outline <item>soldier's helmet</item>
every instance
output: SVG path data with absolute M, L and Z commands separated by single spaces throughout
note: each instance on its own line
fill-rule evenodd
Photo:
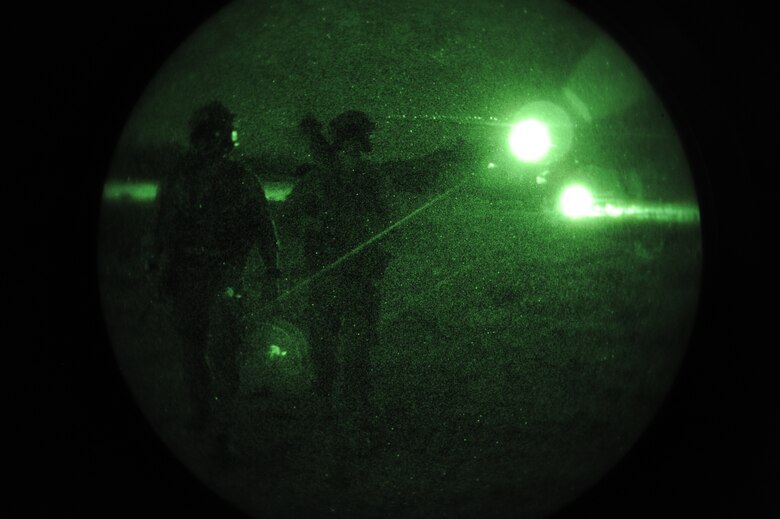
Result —
M 347 111 L 335 117 L 329 124 L 333 144 L 337 149 L 342 147 L 345 142 L 352 141 L 357 142 L 360 146 L 361 150 L 367 152 L 372 150 L 370 136 L 377 126 L 364 112 L 352 110 L 353 111 Z
M 189 121 L 190 141 L 192 145 L 196 150 L 207 153 L 227 153 L 233 148 L 232 135 L 235 114 L 231 113 L 220 101 L 213 101 L 199 108 L 194 112 Z

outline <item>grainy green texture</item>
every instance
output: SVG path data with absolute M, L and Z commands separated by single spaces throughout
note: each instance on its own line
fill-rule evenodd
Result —
M 119 365 L 147 417 L 176 455 L 212 488 L 253 516 L 303 516 L 307 514 L 366 517 L 513 516 L 540 517 L 561 507 L 598 480 L 635 442 L 668 391 L 686 346 L 698 297 L 701 251 L 697 202 L 685 156 L 662 104 L 630 59 L 599 29 L 561 2 L 382 1 L 236 2 L 200 28 L 159 71 L 128 122 L 104 191 L 100 241 L 100 271 L 103 305 Z M 263 266 L 255 253 L 241 272 L 241 291 L 226 286 L 223 293 L 247 306 L 247 347 L 240 354 L 239 405 L 231 423 L 196 434 L 186 426 L 194 411 L 183 382 L 181 337 L 175 331 L 170 302 L 159 296 L 160 275 L 153 264 L 159 185 L 187 155 L 187 120 L 195 109 L 216 98 L 236 114 L 233 157 L 257 180 L 249 188 L 267 197 L 279 232 L 282 299 L 272 313 L 262 304 Z M 378 124 L 369 158 L 386 181 L 383 199 L 391 211 L 385 229 L 370 241 L 392 256 L 378 283 L 381 296 L 379 342 L 371 351 L 371 407 L 355 411 L 346 404 L 342 371 L 338 378 L 334 420 L 326 420 L 311 393 L 309 281 L 301 237 L 295 233 L 296 215 L 283 219 L 298 166 L 313 159 L 295 127 L 306 112 L 325 122 L 346 110 L 363 110 Z M 520 161 L 508 145 L 514 123 L 536 118 L 549 130 L 550 148 L 536 160 Z M 243 462 L 214 467 L 204 453 L 224 432 Z M 566 188 L 579 184 L 592 198 L 566 203 Z M 343 250 L 345 263 L 365 249 Z

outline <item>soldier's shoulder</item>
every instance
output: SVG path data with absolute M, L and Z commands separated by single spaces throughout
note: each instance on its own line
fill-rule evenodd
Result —
M 305 187 L 312 187 L 319 184 L 324 175 L 324 168 L 320 165 L 312 163 L 303 165 L 296 169 L 295 180 L 296 186 Z
M 321 171 L 324 167 L 320 164 L 315 162 L 307 162 L 296 167 L 296 168 L 293 174 L 296 178 L 302 179 L 308 177 Z

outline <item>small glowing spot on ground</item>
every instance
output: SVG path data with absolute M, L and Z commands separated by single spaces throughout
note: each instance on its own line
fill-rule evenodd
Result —
M 283 357 L 287 355 L 287 351 L 281 349 L 281 347 L 275 344 L 269 345 L 268 356 L 272 358 L 277 357 Z
M 495 163 L 491 163 L 493 162 L 489 163 L 487 167 L 489 168 L 487 169 L 494 169 L 496 167 Z
M 547 183 L 547 179 L 546 178 L 541 176 L 537 176 L 536 179 L 536 183 L 541 185 Z

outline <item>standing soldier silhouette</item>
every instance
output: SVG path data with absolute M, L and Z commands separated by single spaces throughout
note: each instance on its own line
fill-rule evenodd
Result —
M 320 123 L 309 115 L 298 125 L 308 139 L 315 164 L 297 184 L 285 204 L 286 216 L 301 223 L 307 274 L 313 276 L 309 288 L 309 332 L 312 358 L 315 371 L 315 393 L 327 411 L 332 410 L 334 389 L 338 371 L 339 343 L 343 344 L 344 400 L 353 408 L 362 408 L 368 403 L 370 360 L 370 352 L 379 341 L 378 330 L 380 295 L 377 283 L 381 278 L 388 262 L 388 255 L 375 243 L 344 259 L 344 256 L 382 230 L 386 224 L 387 214 L 381 191 L 381 178 L 376 169 L 365 160 L 364 155 L 372 150 L 370 137 L 375 125 L 364 112 L 348 111 L 334 118 L 329 125 L 331 142 L 324 137 Z
M 191 149 L 182 166 L 166 179 L 161 187 L 158 223 L 158 252 L 164 261 L 162 287 L 171 301 L 173 320 L 182 340 L 183 369 L 192 409 L 192 429 L 203 432 L 209 424 L 217 426 L 217 434 L 224 436 L 235 407 L 239 386 L 238 356 L 244 344 L 246 333 L 246 294 L 242 285 L 242 273 L 253 246 L 257 244 L 266 270 L 264 286 L 254 287 L 264 293 L 260 295 L 269 300 L 276 297 L 276 280 L 279 276 L 276 234 L 262 187 L 242 166 L 229 158 L 237 137 L 233 126 L 234 114 L 216 100 L 194 111 L 189 124 Z

